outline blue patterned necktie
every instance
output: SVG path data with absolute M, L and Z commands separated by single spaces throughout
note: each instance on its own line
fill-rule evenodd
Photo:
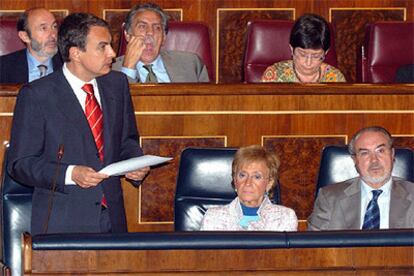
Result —
M 380 225 L 380 212 L 379 207 L 377 201 L 378 198 L 383 191 L 381 190 L 372 190 L 373 196 L 367 207 L 367 209 L 364 218 L 364 222 L 362 228 L 363 229 L 369 229 L 367 230 L 374 229 L 379 229 Z

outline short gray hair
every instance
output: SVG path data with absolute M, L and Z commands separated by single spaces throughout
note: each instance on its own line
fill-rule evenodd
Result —
M 392 148 L 393 146 L 393 139 L 390 133 L 384 128 L 380 126 L 369 126 L 371 127 L 366 127 L 361 129 L 357 132 L 355 133 L 351 139 L 351 140 L 348 145 L 348 150 L 351 155 L 355 155 L 356 154 L 355 149 L 355 142 L 363 133 L 368 132 L 379 132 L 383 134 L 387 139 L 389 147 Z
M 164 33 L 167 34 L 168 32 L 168 24 L 169 16 L 157 5 L 153 3 L 146 3 L 142 4 L 138 4 L 133 7 L 128 13 L 125 20 L 124 25 L 124 29 L 128 32 L 129 32 L 134 18 L 137 13 L 145 11 L 151 11 L 157 13 L 161 18 L 161 22 L 164 29 Z

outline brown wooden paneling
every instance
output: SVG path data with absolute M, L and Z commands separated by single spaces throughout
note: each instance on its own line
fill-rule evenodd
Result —
M 219 77 L 220 82 L 241 82 L 242 70 L 241 61 L 243 57 L 244 46 L 245 24 L 249 18 L 286 18 L 286 14 L 278 13 L 275 17 L 270 9 L 295 10 L 295 19 L 305 13 L 317 13 L 328 19 L 332 9 L 332 20 L 337 27 L 337 41 L 336 45 L 340 69 L 344 71 L 350 82 L 355 81 L 355 64 L 356 50 L 363 38 L 363 24 L 379 20 L 401 20 L 401 10 L 405 8 L 407 21 L 414 21 L 414 1 L 410 0 L 282 0 L 275 1 L 257 0 L 247 0 L 243 1 L 235 0 L 177 0 L 173 1 L 163 0 L 153 1 L 165 9 L 181 9 L 184 21 L 203 21 L 210 27 L 213 50 L 213 59 L 217 60 L 216 73 Z M 118 9 L 130 9 L 133 5 L 147 1 L 107 0 L 62 0 L 58 1 L 42 0 L 1 0 L 0 5 L 0 10 L 22 10 L 36 6 L 43 6 L 50 9 L 66 9 L 70 12 L 91 12 L 103 18 L 105 10 Z M 120 19 L 107 18 L 111 21 L 114 20 L 114 26 L 111 22 L 111 27 L 114 38 L 114 48 L 118 47 Z M 217 9 L 226 9 L 227 13 L 220 17 L 220 21 L 218 24 Z M 216 53 L 221 53 L 218 59 Z M 351 11 L 350 7 L 356 9 Z M 395 8 L 400 10 L 391 10 Z
M 143 151 L 148 154 L 172 157 L 175 158 L 168 163 L 152 169 L 141 188 L 141 198 L 146 199 L 141 202 L 139 210 L 141 211 L 139 215 L 141 223 L 155 223 L 164 222 L 173 223 L 173 210 L 170 206 L 174 206 L 175 185 L 180 161 L 180 157 L 182 150 L 188 147 L 226 147 L 226 137 L 141 137 L 141 143 Z
M 22 264 L 24 275 L 54 275 L 58 274 L 83 275 L 108 275 L 149 273 L 153 275 L 277 275 L 400 275 L 413 275 L 413 246 L 366 247 L 300 248 L 241 249 L 205 249 L 125 250 L 33 250 L 31 236 L 25 235 L 23 241 Z
M 397 147 L 402 147 L 414 149 L 414 135 L 402 135 L 400 136 L 394 137 L 394 146 Z
M 273 137 L 263 136 L 263 146 L 276 152 L 280 158 L 281 164 L 279 171 L 279 177 L 281 189 L 283 195 L 282 199 L 282 204 L 294 209 L 298 218 L 305 219 L 311 214 L 313 207 L 313 196 L 315 192 L 317 178 L 321 156 L 322 149 L 327 145 L 342 145 L 346 144 L 346 137 L 325 137 L 323 136 L 303 137 L 299 136 Z
M 364 41 L 365 35 L 365 25 L 378 21 L 404 21 L 405 17 L 406 8 L 384 8 L 380 9 L 370 8 L 356 8 L 352 9 L 342 8 L 336 8 L 331 10 L 331 21 L 334 25 L 336 37 L 336 49 L 338 54 L 338 67 L 345 75 L 346 79 L 350 82 L 356 82 L 356 68 L 357 52 L 360 51 Z
M 282 160 L 281 176 L 282 188 L 282 199 L 285 204 L 295 209 L 302 222 L 300 227 L 304 230 L 304 221 L 310 212 L 313 201 L 315 178 L 320 156 L 320 149 L 324 144 L 345 143 L 345 137 L 350 137 L 360 128 L 371 125 L 382 125 L 396 136 L 396 145 L 414 148 L 414 98 L 413 85 L 356 85 L 345 84 L 325 85 L 253 84 L 245 85 L 241 84 L 201 85 L 182 84 L 166 85 L 130 85 L 139 131 L 143 138 L 144 153 L 176 157 L 171 164 L 153 170 L 142 186 L 141 198 L 138 190 L 128 183 L 123 183 L 125 204 L 130 231 L 163 231 L 172 230 L 173 199 L 178 160 L 177 156 L 184 147 L 189 145 L 238 147 L 262 143 L 278 151 Z M 9 140 L 13 109 L 18 86 L 0 86 L 0 142 Z M 1 147 L 0 152 L 0 163 L 4 160 Z
M 220 65 L 218 75 L 218 82 L 223 83 L 237 83 L 242 81 L 242 74 L 241 69 L 243 65 L 243 60 L 246 41 L 247 23 L 252 20 L 259 19 L 290 20 L 294 20 L 294 9 L 243 9 L 234 9 L 219 9 L 217 12 L 217 20 L 218 24 L 217 29 L 217 36 L 219 40 L 217 54 L 218 58 L 216 63 Z

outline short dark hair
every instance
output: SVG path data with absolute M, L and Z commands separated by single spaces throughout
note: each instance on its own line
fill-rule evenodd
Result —
M 393 139 L 390 133 L 384 128 L 380 126 L 369 126 L 371 127 L 366 127 L 361 129 L 354 134 L 351 139 L 351 140 L 348 145 L 348 150 L 351 155 L 355 155 L 356 154 L 355 149 L 355 143 L 356 141 L 363 133 L 368 132 L 379 132 L 383 134 L 386 138 L 388 142 L 388 146 L 391 148 L 393 148 Z
M 100 18 L 92 14 L 86 13 L 74 13 L 65 17 L 59 29 L 58 36 L 58 45 L 59 51 L 64 61 L 70 61 L 69 55 L 69 51 L 71 47 L 77 47 L 84 51 L 86 46 L 86 39 L 91 27 L 95 26 L 106 27 L 109 31 L 109 26 L 107 22 Z
M 290 34 L 290 44 L 294 50 L 297 46 L 304 49 L 322 49 L 326 52 L 330 47 L 330 31 L 329 26 L 326 20 L 322 17 L 318 15 L 312 14 L 305 14 L 296 20 Z
M 157 13 L 161 18 L 161 22 L 164 29 L 165 34 L 169 33 L 168 32 L 168 24 L 169 16 L 157 5 L 153 3 L 145 3 L 141 4 L 138 4 L 133 7 L 128 13 L 125 20 L 124 25 L 124 29 L 128 32 L 130 29 L 134 18 L 137 13 L 145 11 L 151 11 Z

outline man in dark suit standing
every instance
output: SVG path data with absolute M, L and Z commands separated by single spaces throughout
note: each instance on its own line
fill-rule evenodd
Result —
M 127 79 L 121 72 L 111 72 L 111 63 L 115 54 L 110 44 L 111 40 L 108 24 L 103 20 L 93 15 L 84 13 L 74 13 L 65 18 L 61 26 L 58 37 L 59 50 L 65 62 L 63 68 L 43 78 L 25 85 L 20 89 L 15 108 L 12 130 L 8 171 L 17 181 L 34 187 L 31 228 L 31 234 L 74 232 L 123 232 L 127 231 L 123 197 L 119 177 L 113 177 L 97 172 L 103 167 L 114 162 L 142 155 L 142 151 L 138 143 L 138 134 Z M 149 167 L 126 173 L 125 177 L 137 185 L 148 174 Z
M 57 40 L 58 25 L 53 14 L 44 8 L 32 8 L 24 12 L 18 20 L 17 25 L 18 34 L 21 40 L 25 43 L 27 48 L 0 57 L 0 83 L 26 83 L 47 75 L 61 68 L 62 64 L 60 56 L 58 55 Z
M 326 186 L 319 191 L 312 214 L 308 220 L 308 229 L 312 230 L 371 229 L 406 228 L 414 228 L 414 183 L 395 177 L 391 176 L 394 160 L 394 151 L 392 138 L 389 132 L 381 127 L 368 127 L 360 130 L 353 136 L 349 145 L 349 150 L 355 163 L 356 168 L 360 176 L 343 182 Z

